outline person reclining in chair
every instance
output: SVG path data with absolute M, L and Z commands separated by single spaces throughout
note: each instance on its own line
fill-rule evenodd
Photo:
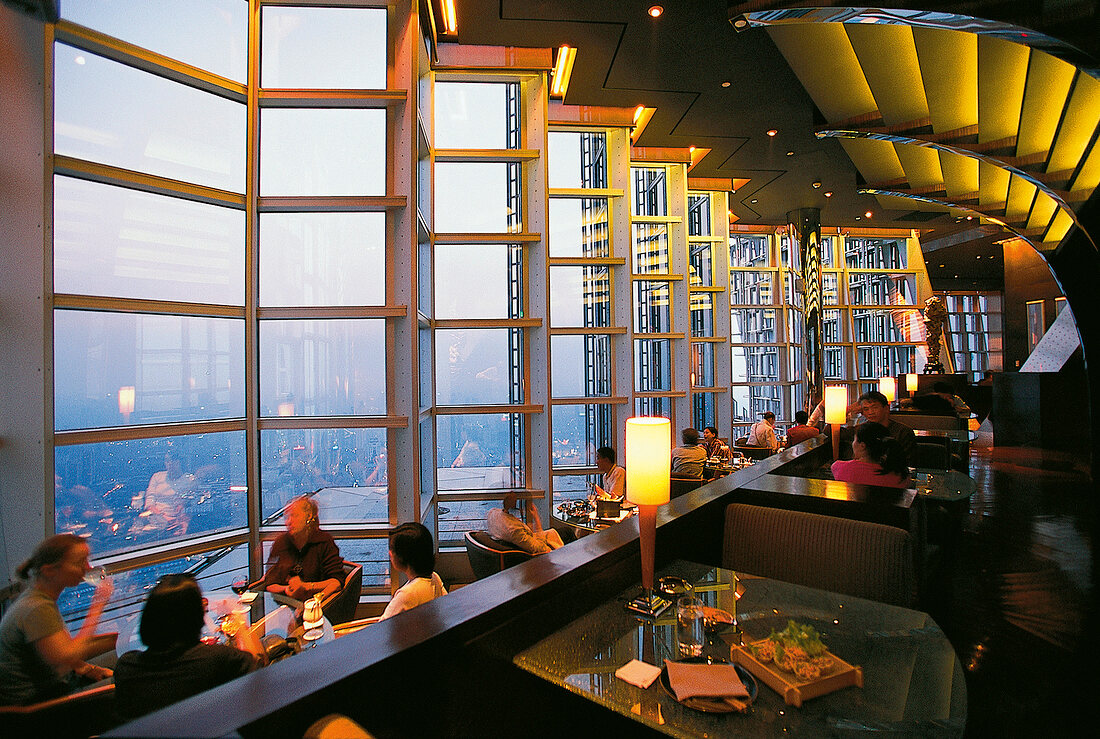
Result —
M 544 554 L 565 545 L 558 532 L 552 529 L 542 530 L 540 517 L 532 501 L 528 501 L 526 505 L 527 517 L 532 525 L 528 525 L 509 512 L 516 506 L 517 497 L 515 493 L 509 493 L 504 496 L 502 503 L 503 507 L 491 509 L 487 516 L 487 525 L 489 534 L 497 539 L 508 542 L 523 550 L 532 554 Z

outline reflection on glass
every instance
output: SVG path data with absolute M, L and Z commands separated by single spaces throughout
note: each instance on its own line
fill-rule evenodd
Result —
M 549 188 L 582 188 L 591 189 L 607 187 L 607 165 L 606 134 L 597 132 L 550 131 L 548 137 Z
M 854 340 L 858 343 L 884 342 L 886 343 L 907 342 L 918 343 L 923 337 L 923 317 L 919 310 L 913 309 L 879 310 L 861 309 L 852 308 L 852 316 Z
M 635 391 L 639 392 L 656 391 L 667 391 L 672 390 L 671 341 L 667 339 L 639 339 L 634 341 L 634 357 Z
M 694 286 L 714 286 L 713 243 L 709 242 L 690 242 L 689 247 L 689 285 Z
M 668 216 L 666 172 L 664 168 L 639 168 L 632 168 L 633 196 L 633 216 Z
M 359 564 L 363 567 L 363 588 L 380 589 L 387 589 L 389 582 L 389 571 L 390 567 L 388 542 L 386 538 L 348 539 L 342 538 L 336 541 L 339 548 L 342 559 Z
M 259 334 L 260 374 L 260 411 L 263 416 L 374 415 L 386 413 L 385 379 L 386 368 L 384 319 L 268 320 L 260 321 Z
M 373 109 L 266 108 L 261 110 L 260 191 L 261 196 L 381 196 L 386 194 L 386 111 Z
M 760 268 L 772 266 L 770 256 L 769 237 L 765 235 L 730 235 L 730 268 L 743 268 L 747 267 Z
M 246 106 L 57 42 L 54 60 L 54 152 L 67 156 L 240 193 L 244 191 L 245 175 Z
M 874 238 L 862 239 L 849 237 L 844 240 L 845 260 L 849 269 L 904 269 L 908 267 L 907 239 L 888 239 Z
M 551 337 L 551 390 L 553 398 L 610 396 L 611 392 L 611 337 L 604 335 L 559 335 Z
M 801 265 L 801 247 L 798 240 L 784 236 L 780 240 L 780 264 L 788 269 L 800 272 L 802 268 Z
M 824 371 L 826 380 L 847 380 L 847 366 L 844 349 L 840 347 L 830 347 L 826 346 L 824 349 Z
M 54 179 L 54 292 L 101 296 L 243 305 L 245 212 L 56 175 Z
M 1031 301 L 1026 303 L 1027 328 L 1028 332 L 1028 352 L 1031 353 L 1038 344 L 1046 330 L 1045 323 L 1045 309 L 1043 301 Z
M 611 325 L 610 270 L 605 266 L 577 266 L 561 267 L 555 266 L 550 268 L 550 320 L 553 327 L 605 327 Z
M 386 89 L 387 47 L 386 9 L 366 8 L 315 8 L 266 6 L 261 9 L 261 86 L 267 88 L 297 88 Z
M 519 377 L 521 368 L 512 366 L 512 356 L 518 356 L 521 349 L 522 331 L 518 329 L 437 329 L 436 334 L 436 402 L 441 405 L 487 405 L 523 402 Z
M 842 341 L 842 323 L 841 311 L 837 309 L 827 309 L 822 311 L 823 321 L 823 333 L 824 341 L 828 343 L 838 343 Z
M 693 342 L 691 348 L 692 372 L 694 376 L 692 387 L 716 387 L 715 377 L 714 344 L 707 342 Z
M 388 523 L 388 465 L 385 430 L 377 428 L 357 429 L 331 428 L 327 429 L 277 429 L 261 431 L 261 493 L 263 517 L 269 525 L 282 526 L 282 515 L 275 515 L 296 496 L 315 493 L 321 523 Z
M 522 280 L 510 278 L 522 274 L 523 249 L 519 244 L 438 244 L 435 251 L 435 303 L 436 317 L 441 319 L 522 318 Z
M 688 194 L 688 236 L 711 236 L 711 200 L 709 194 Z
M 246 526 L 246 499 L 245 432 L 236 431 L 193 435 L 95 443 L 54 447 L 56 532 L 87 536 L 95 558 L 142 546 Z
M 385 214 L 364 212 L 348 213 L 317 212 L 313 213 L 260 213 L 260 306 L 349 306 L 385 304 L 386 250 Z
M 552 198 L 549 202 L 549 236 L 551 257 L 574 257 L 597 258 L 611 256 L 608 229 L 607 198 Z
M 440 162 L 435 165 L 435 202 L 434 223 L 436 233 L 513 233 L 522 231 L 521 191 L 520 168 L 516 163 L 452 163 Z
M 773 279 L 774 273 L 762 271 L 739 270 L 730 272 L 730 305 L 760 305 L 773 303 Z
M 803 351 L 801 345 L 792 345 L 787 347 L 788 350 L 787 355 L 788 363 L 787 370 L 787 379 L 797 381 L 803 378 L 804 367 L 803 358 Z
M 670 272 L 669 249 L 669 238 L 667 225 L 657 223 L 642 223 L 632 225 L 634 262 L 634 273 L 639 274 L 659 273 L 666 274 Z
M 430 502 L 435 489 L 435 465 L 434 456 L 435 452 L 434 433 L 434 427 L 432 419 L 428 417 L 419 424 L 420 455 L 419 459 L 421 500 L 422 506 Z
M 914 305 L 916 301 L 916 290 L 915 275 L 910 274 L 863 273 L 849 272 L 849 304 L 856 305 Z
M 552 477 L 553 491 L 553 510 L 556 514 L 557 505 L 568 500 L 577 500 L 586 498 L 590 489 L 590 483 L 602 484 L 602 475 L 594 474 L 590 475 L 556 475 Z
M 438 540 L 439 545 L 450 544 L 462 544 L 466 531 L 487 530 L 486 516 L 491 508 L 499 508 L 501 504 L 499 499 L 483 501 L 469 501 L 441 500 L 438 506 Z
M 636 309 L 635 333 L 666 333 L 672 331 L 670 296 L 672 287 L 669 282 L 639 280 L 634 282 L 635 303 Z
M 60 5 L 61 16 L 75 23 L 239 82 L 245 82 L 248 32 L 248 6 L 240 0 L 159 0 L 155 4 L 145 0 L 65 0 Z
M 244 322 L 237 319 L 59 310 L 54 311 L 54 421 L 57 430 L 239 417 L 244 416 Z
M 714 336 L 714 324 L 713 293 L 691 293 L 689 302 L 691 323 L 691 337 L 702 338 Z
M 885 376 L 897 377 L 914 371 L 915 346 L 856 346 L 856 368 L 860 379 L 873 380 L 877 382 L 878 378 Z
M 518 148 L 519 136 L 518 98 L 520 85 L 512 83 L 448 82 L 438 80 L 434 86 L 435 125 L 434 142 L 436 149 L 503 149 Z M 509 107 L 514 113 L 511 130 L 509 128 Z
M 714 393 L 694 393 L 692 396 L 692 426 L 697 429 L 702 429 L 709 425 L 717 425 L 716 416 L 716 401 Z
M 805 284 L 801 274 L 792 272 L 784 272 L 783 276 L 784 280 L 784 292 L 785 296 L 784 301 L 787 306 L 800 310 L 804 308 L 804 302 Z
M 432 263 L 432 244 L 428 241 L 420 241 L 418 245 L 417 279 L 418 289 L 417 309 L 424 315 L 429 317 L 433 316 L 432 307 L 432 278 L 433 274 Z
M 731 343 L 768 343 L 776 341 L 776 309 L 765 309 L 733 308 L 731 312 Z
M 779 348 L 775 346 L 749 346 L 743 347 L 735 346 L 731 348 L 732 370 L 732 379 L 733 383 L 756 382 L 779 382 Z
M 432 332 L 430 328 L 423 327 L 418 330 L 419 352 L 419 402 L 422 408 L 430 405 L 434 396 L 432 381 L 434 373 L 434 368 L 432 348 Z
M 554 467 L 591 467 L 596 465 L 596 449 L 606 446 L 614 447 L 613 406 L 605 404 L 583 404 L 579 405 L 552 405 L 552 463 Z
M 635 415 L 642 416 L 672 418 L 672 399 L 667 397 L 643 397 L 635 399 Z
M 827 237 L 822 237 L 820 244 L 820 257 L 822 266 L 829 267 L 834 266 L 834 250 L 835 242 L 833 238 Z
M 437 471 L 439 490 L 467 490 L 524 487 L 523 418 L 521 414 L 464 414 L 464 415 L 437 415 Z

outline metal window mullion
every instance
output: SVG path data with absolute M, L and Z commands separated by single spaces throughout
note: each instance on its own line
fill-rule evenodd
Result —
M 259 120 L 260 38 L 261 6 L 259 0 L 249 0 L 248 52 L 248 76 L 246 114 L 246 185 L 245 192 L 246 214 L 245 253 L 245 422 L 246 430 L 247 512 L 249 551 L 249 579 L 254 580 L 260 577 L 263 566 L 263 555 L 260 532 L 262 506 L 261 489 L 259 434 L 259 334 L 258 313 L 259 279 L 258 241 L 259 161 L 260 135 Z

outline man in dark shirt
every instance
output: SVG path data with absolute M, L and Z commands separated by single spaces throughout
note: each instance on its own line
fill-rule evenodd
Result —
M 905 453 L 906 460 L 914 459 L 917 444 L 915 435 L 912 429 L 890 418 L 889 402 L 882 393 L 875 391 L 869 391 L 859 397 L 860 412 L 867 422 L 877 423 L 886 428 L 890 436 L 894 438 Z
M 260 585 L 270 592 L 283 594 L 293 599 L 303 601 L 317 593 L 325 597 L 341 588 L 344 574 L 339 550 L 332 536 L 320 530 L 318 523 L 318 509 L 315 501 L 305 496 L 293 500 L 285 512 L 286 533 L 282 534 L 274 541 L 269 559 L 271 565 Z

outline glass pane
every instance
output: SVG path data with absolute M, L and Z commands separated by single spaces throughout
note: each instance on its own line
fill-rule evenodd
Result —
M 733 308 L 731 312 L 731 343 L 768 343 L 776 341 L 776 309 Z
M 804 308 L 805 301 L 804 298 L 805 284 L 801 275 L 798 273 L 787 271 L 783 273 L 784 285 L 784 298 L 783 302 L 787 305 L 799 309 Z
M 738 270 L 730 272 L 730 305 L 757 305 L 773 303 L 773 282 L 774 272 Z
M 451 544 L 462 544 L 466 531 L 487 530 L 487 515 L 490 509 L 501 507 L 500 500 L 476 501 L 462 501 L 449 500 L 438 503 L 438 537 L 440 545 Z
M 386 301 L 386 217 L 384 213 L 264 213 L 260 213 L 260 306 L 341 306 L 384 305 Z
M 54 88 L 54 153 L 240 193 L 245 189 L 245 105 L 58 43 L 55 47 Z
M 244 304 L 244 270 L 245 212 L 56 175 L 54 181 L 54 292 L 116 297 L 213 303 L 239 306 Z
M 854 269 L 870 269 L 874 268 L 889 269 L 905 269 L 908 265 L 907 243 L 905 239 L 847 238 L 844 241 L 845 259 L 847 266 Z
M 822 310 L 823 326 L 823 332 L 824 342 L 829 343 L 840 343 L 843 339 L 844 334 L 843 330 L 842 311 L 835 309 Z
M 665 339 L 651 340 L 643 339 L 634 341 L 635 364 L 634 368 L 636 392 L 658 391 L 668 391 L 672 389 L 672 367 L 671 360 L 672 344 L 670 340 Z
M 550 267 L 550 322 L 553 327 L 606 327 L 612 324 L 610 293 L 610 270 L 607 266 L 575 267 Z
M 715 377 L 714 344 L 707 342 L 697 342 L 691 344 L 691 355 L 693 379 L 692 387 L 716 387 Z
M 713 295 L 709 293 L 691 293 L 690 300 L 691 336 L 697 338 L 714 337 L 714 322 Z
M 434 396 L 432 382 L 434 374 L 434 368 L 432 348 L 432 331 L 428 328 L 420 328 L 418 332 L 419 346 L 419 405 L 423 408 L 431 405 Z
M 417 309 L 426 316 L 432 317 L 432 277 L 433 273 L 432 264 L 432 247 L 430 242 L 424 240 L 418 244 L 418 254 L 417 277 L 418 290 Z
M 730 237 L 730 267 L 750 267 L 759 268 L 771 266 L 769 243 L 769 237 L 765 235 L 739 235 Z
M 779 348 L 774 346 L 749 346 L 747 347 L 732 347 L 731 355 L 732 361 L 732 379 L 733 383 L 758 382 L 779 382 Z
M 692 396 L 692 423 L 693 427 L 699 429 L 704 428 L 709 425 L 716 425 L 716 394 L 712 393 L 694 393 Z
M 688 236 L 710 236 L 712 232 L 711 225 L 711 200 L 709 195 L 688 195 Z
M 518 329 L 437 329 L 436 334 L 436 402 L 440 405 L 491 405 L 523 402 L 521 385 L 519 379 L 521 369 L 518 364 L 522 355 L 522 331 Z
M 605 335 L 551 336 L 551 380 L 552 398 L 611 396 L 611 338 Z
M 553 490 L 553 506 L 555 513 L 559 504 L 565 501 L 585 499 L 590 489 L 588 483 L 602 484 L 602 476 L 597 474 L 592 475 L 556 475 L 552 478 Z
M 262 320 L 259 327 L 260 383 L 260 413 L 264 416 L 378 415 L 386 412 L 385 378 L 386 374 L 385 330 L 384 319 L 328 319 L 324 320 Z
M 54 312 L 54 421 L 57 430 L 240 417 L 244 416 L 244 341 L 243 320 L 233 319 L 58 310 Z
M 803 351 L 801 345 L 787 346 L 787 355 L 788 363 L 786 371 L 786 379 L 789 380 L 799 381 L 804 375 Z
M 522 292 L 523 248 L 517 244 L 438 244 L 435 253 L 435 303 L 436 317 L 442 319 L 523 318 L 523 296 Z
M 845 360 L 845 349 L 841 347 L 830 347 L 826 346 L 824 349 L 824 372 L 826 380 L 845 380 L 849 379 L 847 375 L 847 363 Z
M 261 490 L 264 524 L 282 526 L 282 508 L 296 496 L 317 492 L 320 523 L 385 523 L 389 521 L 386 431 L 378 428 L 360 429 L 335 428 L 331 429 L 282 429 L 261 431 Z
M 632 179 L 634 187 L 634 197 L 632 213 L 637 216 L 668 216 L 666 171 L 662 168 L 632 168 Z
M 785 342 L 801 346 L 804 342 L 805 322 L 804 314 L 800 311 L 790 309 L 785 312 L 787 321 Z
M 839 304 L 839 277 L 838 273 L 832 272 L 825 272 L 822 277 L 823 283 L 822 287 L 823 303 L 826 305 L 835 305 Z
M 518 147 L 519 133 L 519 116 L 509 121 L 509 108 L 518 106 L 518 84 L 508 83 L 436 82 L 434 89 L 435 119 L 434 142 L 436 149 L 505 149 Z
M 801 272 L 801 247 L 798 240 L 794 240 L 785 236 L 780 239 L 780 265 L 794 271 Z
M 550 131 L 548 138 L 549 188 L 607 188 L 607 166 L 606 137 L 604 133 Z
M 552 198 L 549 202 L 549 236 L 551 257 L 578 257 L 595 258 L 611 256 L 608 227 L 607 198 Z
M 868 310 L 852 309 L 854 341 L 858 343 L 897 342 L 909 342 L 916 343 L 923 338 L 923 317 L 919 310 Z
M 238 82 L 245 82 L 248 33 L 248 4 L 239 0 L 159 0 L 155 4 L 144 0 L 65 0 L 59 5 L 63 18 L 130 43 L 206 70 Z
M 614 447 L 613 406 L 606 404 L 584 404 L 582 405 L 555 405 L 551 407 L 552 439 L 552 463 L 554 467 L 591 467 L 596 465 L 596 449 L 605 446 Z
M 916 295 L 915 274 L 849 273 L 849 304 L 856 305 L 916 305 Z
M 632 225 L 634 261 L 634 272 L 638 274 L 657 273 L 669 273 L 670 269 L 669 252 L 669 238 L 667 226 L 663 224 L 642 223 Z
M 387 87 L 387 33 L 385 9 L 269 7 L 261 9 L 261 86 L 268 88 L 294 88 L 383 89 Z
M 821 238 L 820 254 L 822 266 L 829 267 L 834 267 L 834 254 L 835 240 L 830 237 Z
M 876 380 L 881 377 L 888 376 L 898 377 L 907 373 L 915 372 L 914 366 L 915 346 L 856 346 L 856 367 L 860 379 Z
M 94 556 L 98 557 L 131 549 L 246 526 L 246 486 L 245 431 L 226 432 L 63 446 L 54 448 L 56 531 L 87 536 Z
M 670 283 L 658 281 L 634 281 L 634 288 L 636 313 L 635 324 L 635 333 L 666 333 L 672 331 L 670 296 L 672 290 Z
M 714 286 L 713 243 L 709 242 L 701 243 L 694 242 L 689 244 L 689 285 L 694 286 Z
M 390 568 L 388 538 L 348 539 L 341 538 L 336 541 L 343 559 L 362 565 L 363 569 L 363 588 L 379 590 L 388 588 L 389 582 L 389 572 Z
M 672 419 L 672 399 L 667 397 L 645 397 L 635 399 L 635 414 L 639 416 L 662 417 Z
M 524 486 L 523 418 L 521 414 L 437 415 L 437 471 L 439 490 L 458 490 L 512 488 Z
M 419 461 L 420 469 L 420 479 L 421 505 L 429 504 L 433 497 L 435 488 L 435 457 L 434 426 L 432 418 L 428 417 L 419 424 L 420 457 Z
M 782 417 L 782 387 L 771 383 L 771 385 L 735 385 L 731 388 L 734 426 L 731 430 L 731 439 L 748 434 L 748 426 L 738 427 L 738 421 L 750 425 L 758 421 L 763 413 L 769 411 L 775 413 L 778 417 Z
M 261 110 L 260 191 L 261 196 L 381 196 L 386 194 L 387 150 L 386 111 L 373 109 L 292 109 L 266 108 Z
M 520 169 L 518 164 L 502 163 L 436 163 L 435 168 L 435 204 L 434 223 L 436 233 L 513 233 L 522 231 L 521 191 Z

